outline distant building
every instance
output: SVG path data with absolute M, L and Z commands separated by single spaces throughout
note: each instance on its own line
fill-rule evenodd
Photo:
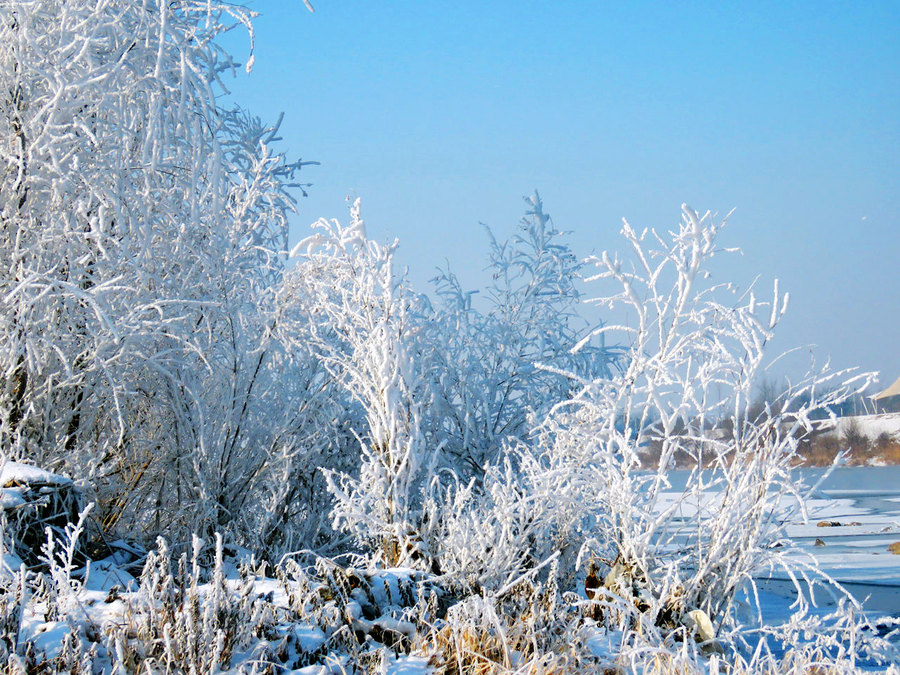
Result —
M 900 412 L 900 377 L 892 385 L 883 391 L 871 397 L 876 407 L 876 412 Z

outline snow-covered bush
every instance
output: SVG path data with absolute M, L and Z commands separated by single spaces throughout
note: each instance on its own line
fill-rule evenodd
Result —
M 559 402 L 525 439 L 507 445 L 498 459 L 487 464 L 481 481 L 443 481 L 439 567 L 465 588 L 478 590 L 500 600 L 518 584 L 543 579 L 551 565 L 564 588 L 575 589 L 573 572 L 580 565 L 585 616 L 624 633 L 618 650 L 637 672 L 655 663 L 683 669 L 712 651 L 746 648 L 747 621 L 762 631 L 754 615 L 738 614 L 735 595 L 768 569 L 790 566 L 783 528 L 787 502 L 802 510 L 806 490 L 791 472 L 800 440 L 812 427 L 811 422 L 868 383 L 868 377 L 820 370 L 791 385 L 777 405 L 752 411 L 752 390 L 765 369 L 765 348 L 787 302 L 775 287 L 771 302 L 758 302 L 751 290 L 739 296 L 731 285 L 711 283 L 708 262 L 719 251 L 715 242 L 721 225 L 684 207 L 681 228 L 667 236 L 635 232 L 626 224 L 623 232 L 635 255 L 632 266 L 606 255 L 592 261 L 599 271 L 593 281 L 610 281 L 619 291 L 595 300 L 623 319 L 619 325 L 603 325 L 572 347 L 576 352 L 599 334 L 619 333 L 626 353 L 619 370 L 608 369 L 598 377 L 569 372 L 575 393 Z M 693 467 L 683 492 L 673 492 L 668 477 L 679 455 Z M 773 656 L 766 666 L 776 670 L 781 662 Z M 792 621 L 817 621 L 800 613 Z M 749 663 L 764 664 L 759 653 Z
M 571 587 L 571 575 L 577 555 L 584 541 L 591 536 L 590 516 L 596 509 L 596 476 L 589 472 L 579 472 L 572 462 L 545 454 L 533 445 L 519 442 L 506 448 L 499 459 L 485 465 L 482 480 L 470 479 L 466 484 L 454 479 L 445 479 L 441 498 L 438 534 L 434 537 L 437 544 L 439 569 L 464 587 L 500 594 L 518 581 L 545 574 L 549 564 L 561 566 L 561 579 Z
M 297 300 L 308 304 L 309 326 L 298 338 L 310 342 L 330 374 L 340 380 L 363 411 L 363 427 L 357 430 L 360 449 L 358 473 L 328 471 L 328 490 L 336 497 L 332 514 L 336 525 L 361 540 L 376 544 L 383 562 L 392 565 L 430 558 L 433 552 L 423 550 L 423 492 L 442 448 L 424 429 L 423 418 L 432 394 L 424 370 L 429 367 L 429 350 L 422 340 L 422 321 L 417 313 L 418 298 L 409 291 L 403 277 L 394 268 L 394 245 L 384 246 L 367 238 L 358 201 L 351 206 L 351 223 L 346 227 L 322 219 L 315 225 L 316 233 L 299 243 L 293 251 L 300 259 L 284 285 Z
M 123 626 L 110 631 L 108 639 L 116 669 L 122 672 L 135 672 L 163 668 L 169 672 L 214 673 L 228 665 L 235 650 L 249 643 L 255 626 L 250 620 L 255 597 L 252 593 L 252 581 L 245 577 L 235 591 L 227 585 L 223 565 L 223 549 L 221 536 L 217 536 L 211 578 L 201 586 L 208 571 L 201 568 L 200 559 L 203 543 L 195 537 L 193 541 L 191 555 L 183 554 L 174 566 L 166 542 L 159 540 L 157 551 L 151 552 L 143 571 L 140 587 L 126 603 Z
M 800 438 L 811 428 L 810 415 L 837 403 L 869 381 L 867 377 L 817 371 L 789 388 L 781 405 L 752 418 L 749 414 L 754 384 L 764 371 L 765 347 L 788 302 L 776 285 L 771 302 L 759 302 L 751 290 L 739 296 L 729 283 L 711 283 L 707 262 L 720 251 L 716 239 L 722 225 L 685 207 L 679 229 L 667 235 L 635 231 L 626 223 L 622 232 L 633 253 L 630 263 L 605 254 L 591 261 L 598 270 L 591 280 L 612 283 L 613 293 L 591 300 L 624 317 L 619 325 L 601 326 L 593 334 L 618 333 L 629 350 L 622 372 L 594 379 L 572 377 L 582 388 L 556 406 L 539 433 L 546 464 L 566 463 L 573 475 L 591 474 L 595 487 L 594 503 L 583 511 L 595 535 L 584 550 L 606 569 L 614 591 L 627 594 L 660 624 L 682 621 L 693 609 L 701 610 L 719 626 L 731 622 L 734 592 L 766 566 L 783 564 L 783 549 L 772 548 L 783 537 L 781 499 L 788 494 L 803 502 L 803 490 L 790 472 Z M 683 494 L 667 502 L 668 474 L 678 453 L 688 457 L 693 469 Z M 656 460 L 649 471 L 643 469 L 653 447 Z
M 429 654 L 439 673 L 578 673 L 603 672 L 579 640 L 581 617 L 577 609 L 561 597 L 556 576 L 556 565 L 551 565 L 544 584 L 525 579 L 508 588 L 501 597 L 474 595 L 464 599 L 450 608 L 445 619 L 431 628 L 423 626 L 420 649 Z
M 526 570 L 534 553 L 527 541 L 547 540 L 546 520 L 532 515 L 521 498 L 534 492 L 557 495 L 561 501 L 581 499 L 570 486 L 548 484 L 563 474 L 548 474 L 525 447 L 501 448 L 527 432 L 528 417 L 548 408 L 571 387 L 562 367 L 584 373 L 610 373 L 615 363 L 615 351 L 588 347 L 574 357 L 568 352 L 578 333 L 567 322 L 575 322 L 576 282 L 580 265 L 544 212 L 536 193 L 522 227 L 524 233 L 505 245 L 492 239 L 491 268 L 496 281 L 489 290 L 491 308 L 485 315 L 473 307 L 454 276 L 446 273 L 437 284 L 444 301 L 437 309 L 412 291 L 404 277 L 394 269 L 394 248 L 368 240 L 357 203 L 352 206 L 350 226 L 322 220 L 314 225 L 316 232 L 293 249 L 299 263 L 286 278 L 281 301 L 295 316 L 292 344 L 311 346 L 331 375 L 341 381 L 363 411 L 364 420 L 354 430 L 360 435 L 361 461 L 357 472 L 351 466 L 328 472 L 329 488 L 335 495 L 334 522 L 359 540 L 375 543 L 381 560 L 420 566 L 498 583 Z M 511 529 L 488 517 L 506 508 L 527 526 Z M 554 504 L 534 502 L 541 513 L 555 509 Z M 536 367 L 542 361 L 556 370 Z
M 88 478 L 98 501 L 97 514 L 106 527 L 118 526 L 132 531 L 185 533 L 220 526 L 246 535 L 256 524 L 243 522 L 247 504 L 266 495 L 273 459 L 289 454 L 290 431 L 272 423 L 274 406 L 297 405 L 284 375 L 294 369 L 293 359 L 274 342 L 275 287 L 282 273 L 293 172 L 300 167 L 272 149 L 277 130 L 240 111 L 219 108 L 220 75 L 234 66 L 215 40 L 234 24 L 250 27 L 250 12 L 230 3 L 38 0 L 0 3 L 0 220 L 0 446 L 7 455 Z

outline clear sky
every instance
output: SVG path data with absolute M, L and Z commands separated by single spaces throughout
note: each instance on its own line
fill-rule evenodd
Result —
M 400 257 L 418 288 L 446 261 L 471 287 L 481 284 L 488 242 L 478 222 L 487 223 L 501 239 L 512 234 L 525 206 L 520 198 L 537 188 L 559 229 L 572 230 L 571 244 L 579 256 L 619 247 L 618 233 L 623 216 L 636 227 L 669 228 L 677 223 L 682 202 L 723 215 L 735 209 L 721 242 L 743 248 L 744 255 L 719 271 L 746 286 L 757 274 L 767 287 L 776 276 L 793 297 L 774 348 L 814 344 L 818 360 L 882 371 L 882 384 L 894 381 L 900 369 L 900 2 L 567 2 L 561 1 L 311 0 L 317 11 L 311 15 L 299 0 L 249 3 L 258 12 L 254 71 L 227 82 L 238 102 L 269 121 L 284 111 L 283 146 L 291 155 L 322 162 L 303 171 L 312 185 L 291 230 L 295 241 L 318 216 L 346 218 L 345 196 L 360 196 L 370 237 L 401 239 Z M 225 42 L 239 59 L 247 57 L 247 38 L 236 34 Z

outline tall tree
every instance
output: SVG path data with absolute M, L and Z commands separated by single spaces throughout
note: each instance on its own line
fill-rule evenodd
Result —
M 276 384 L 267 375 L 271 346 L 274 287 L 281 276 L 293 174 L 299 167 L 271 148 L 277 131 L 244 112 L 219 108 L 220 75 L 235 66 L 215 40 L 233 25 L 250 26 L 251 13 L 238 6 L 222 2 L 106 0 L 0 1 L 0 292 L 0 371 L 3 381 L 0 409 L 0 445 L 9 456 L 26 457 L 91 478 L 100 492 L 101 512 L 110 524 L 125 515 L 156 531 L 176 523 L 195 528 L 198 516 L 221 525 L 234 517 L 235 483 L 259 473 L 266 444 L 247 438 L 261 429 L 254 408 Z

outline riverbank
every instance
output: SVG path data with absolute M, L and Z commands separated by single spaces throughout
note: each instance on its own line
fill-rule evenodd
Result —
M 885 466 L 900 465 L 900 413 L 885 414 L 841 417 L 826 430 L 815 431 L 801 443 L 798 451 L 803 460 L 802 465 L 813 467 L 826 467 L 831 465 L 839 452 L 846 452 L 845 465 L 852 466 Z

